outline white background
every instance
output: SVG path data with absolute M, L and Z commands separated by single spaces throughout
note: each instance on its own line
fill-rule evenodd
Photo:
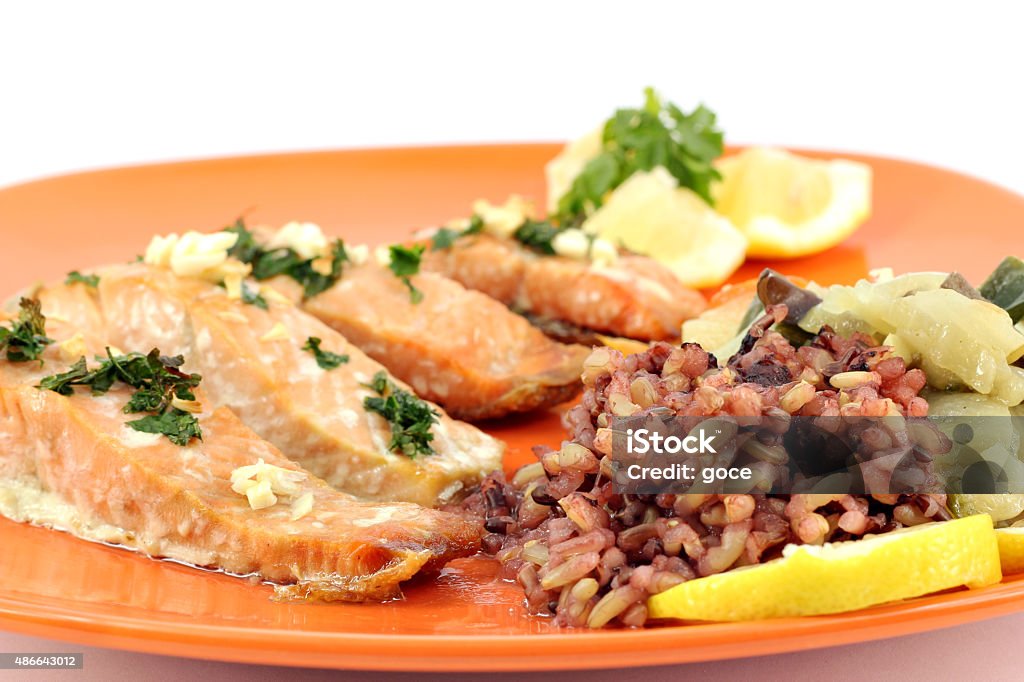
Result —
M 793 2 L 554 3 L 523 0 L 502 5 L 487 2 L 351 3 L 5 3 L 0 10 L 0 185 L 72 170 L 150 161 L 276 150 L 503 140 L 561 140 L 586 132 L 619 105 L 638 104 L 648 83 L 688 109 L 701 100 L 717 111 L 729 141 L 853 150 L 915 159 L 958 169 L 1024 192 L 1022 152 L 1024 41 L 1015 3 Z

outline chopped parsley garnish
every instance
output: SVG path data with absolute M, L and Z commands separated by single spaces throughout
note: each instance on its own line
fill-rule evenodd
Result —
M 202 435 L 198 420 L 195 415 L 175 409 L 159 415 L 151 415 L 135 420 L 127 422 L 128 426 L 139 432 L 164 435 L 173 443 L 180 446 L 186 446 L 194 437 L 202 441 Z
M 443 250 L 451 247 L 458 238 L 479 233 L 483 231 L 484 225 L 483 219 L 478 215 L 474 214 L 469 220 L 469 225 L 465 228 L 461 230 L 456 230 L 446 227 L 439 228 L 432 238 L 432 250 Z
M 425 245 L 416 245 L 409 247 L 398 245 L 389 246 L 390 258 L 389 268 L 405 285 L 409 290 L 412 303 L 417 304 L 423 300 L 423 293 L 413 285 L 410 278 L 419 272 L 422 256 L 425 249 Z
M 659 166 L 665 167 L 678 181 L 680 186 L 690 188 L 711 205 L 712 201 L 710 190 L 712 182 L 721 177 L 711 164 L 723 152 L 723 135 L 717 127 L 715 114 L 702 105 L 687 115 L 673 103 L 662 103 L 652 88 L 646 88 L 644 108 L 621 108 L 604 124 L 601 153 L 588 162 L 558 204 L 558 222 L 563 226 L 578 224 L 602 205 L 607 193 L 619 186 L 636 171 L 647 171 Z
M 90 275 L 82 275 L 79 271 L 75 270 L 68 273 L 65 282 L 66 285 L 71 285 L 77 283 L 82 283 L 89 287 L 94 288 L 98 286 L 100 280 L 99 276 L 94 274 Z
M 26 298 L 22 297 L 19 303 L 20 308 L 18 318 L 12 322 L 9 328 L 0 326 L 0 356 L 11 362 L 24 362 L 37 360 L 48 345 L 54 342 L 45 335 L 45 328 L 46 320 L 41 311 L 41 305 L 38 299 Z
M 426 402 L 409 392 L 399 388 L 389 379 L 386 371 L 380 371 L 375 374 L 371 383 L 365 385 L 377 393 L 379 397 L 365 397 L 364 402 L 364 409 L 379 414 L 390 423 L 392 435 L 388 450 L 414 458 L 418 455 L 430 455 L 435 453 L 430 444 L 434 437 L 431 431 L 432 425 L 438 422 L 438 413 Z
M 180 369 L 184 361 L 182 356 L 169 357 L 161 355 L 156 348 L 148 354 L 134 353 L 114 356 L 108 347 L 106 358 L 95 368 L 90 370 L 84 357 L 74 364 L 68 371 L 43 378 L 38 387 L 65 395 L 73 394 L 75 386 L 88 386 L 94 395 L 106 394 L 116 382 L 120 381 L 136 389 L 123 410 L 127 414 L 152 413 L 148 416 L 127 422 L 128 426 L 138 431 L 165 435 L 176 445 L 185 446 L 194 438 L 203 439 L 196 415 L 176 408 L 172 403 L 175 398 L 186 401 L 196 400 L 193 390 L 201 381 L 201 375 L 184 373 Z
M 546 255 L 555 255 L 555 251 L 552 243 L 561 228 L 547 221 L 528 219 L 514 232 L 513 237 L 525 246 Z
M 263 249 L 256 240 L 254 235 L 245 225 L 240 217 L 235 223 L 223 231 L 239 235 L 236 244 L 229 250 L 228 255 L 252 266 L 252 277 L 261 281 L 281 275 L 287 276 L 302 285 L 305 299 L 313 297 L 332 287 L 341 278 L 344 264 L 350 261 L 341 238 L 334 240 L 331 245 L 330 260 L 330 269 L 328 273 L 321 272 L 312 266 L 315 259 L 306 259 L 290 248 L 281 248 L 270 250 Z
M 325 370 L 332 370 L 349 361 L 349 356 L 345 354 L 339 354 L 321 349 L 322 340 L 317 337 L 309 337 L 302 350 L 311 352 L 314 356 L 319 367 Z

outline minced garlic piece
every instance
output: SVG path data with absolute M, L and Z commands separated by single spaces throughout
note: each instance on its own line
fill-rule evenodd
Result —
M 291 338 L 287 328 L 281 322 L 277 322 L 270 330 L 260 337 L 260 341 L 266 342 L 282 340 L 287 340 Z
M 69 363 L 76 361 L 87 354 L 87 349 L 82 332 L 78 332 L 58 345 L 60 356 L 62 360 Z
M 243 466 L 232 471 L 230 478 L 233 492 L 246 496 L 252 509 L 260 509 L 276 505 L 279 496 L 293 496 L 301 491 L 300 483 L 307 477 L 305 473 L 267 464 L 260 457 L 256 464 Z M 312 498 L 310 494 L 310 510 L 312 507 Z M 295 502 L 299 502 L 305 496 L 301 496 Z
M 244 323 L 248 323 L 248 318 L 236 311 L 221 311 L 217 313 L 217 317 L 223 320 L 233 322 Z
M 598 266 L 606 267 L 614 264 L 618 259 L 618 251 L 612 243 L 599 237 L 592 237 L 580 229 L 570 228 L 558 233 L 552 240 L 552 247 L 557 255 L 578 260 L 588 260 Z
M 346 249 L 350 262 L 355 265 L 361 265 L 367 261 L 369 257 L 369 246 L 365 244 L 355 244 L 357 245 L 347 246 Z
M 287 304 L 292 303 L 276 289 L 270 286 L 265 285 L 260 287 L 259 294 L 268 302 L 283 304 Z
M 312 511 L 314 502 L 314 497 L 311 492 L 307 492 L 295 499 L 291 506 L 291 520 L 296 521 L 304 517 Z
M 273 492 L 271 483 L 266 480 L 254 482 L 254 485 L 248 486 L 245 492 L 247 498 L 251 509 L 257 510 L 273 506 L 277 503 L 278 499 Z
M 196 414 L 202 412 L 202 404 L 197 400 L 188 400 L 179 398 L 175 395 L 171 401 L 171 406 L 176 409 L 193 414 Z
M 228 251 L 237 243 L 238 235 L 226 232 L 207 234 L 191 231 L 179 236 L 175 234 L 154 237 L 147 248 L 143 261 L 150 265 L 167 268 L 179 276 L 199 278 L 214 282 L 220 282 L 230 275 L 247 275 L 251 267 L 228 258 Z
M 590 245 L 590 241 L 587 235 L 580 229 L 571 228 L 559 232 L 552 240 L 551 245 L 556 254 L 562 256 L 578 260 L 586 260 L 587 258 Z
M 326 255 L 328 251 L 328 240 L 319 226 L 315 223 L 294 221 L 288 223 L 279 229 L 268 241 L 266 246 L 267 250 L 289 248 L 296 252 L 300 257 L 306 260 L 316 259 Z
M 591 246 L 590 259 L 594 264 L 602 266 L 610 266 L 615 264 L 618 260 L 619 255 L 618 250 L 610 241 L 600 238 L 596 238 Z
M 224 278 L 224 285 L 228 298 L 234 300 L 240 300 L 242 297 L 244 276 L 233 273 Z
M 533 215 L 533 204 L 518 195 L 511 195 L 503 205 L 495 205 L 481 198 L 473 203 L 473 213 L 478 216 L 482 221 L 486 232 L 505 238 L 511 237 L 524 222 Z
M 390 248 L 384 244 L 379 246 L 374 249 L 374 257 L 376 262 L 382 267 L 386 267 L 390 265 L 391 259 Z

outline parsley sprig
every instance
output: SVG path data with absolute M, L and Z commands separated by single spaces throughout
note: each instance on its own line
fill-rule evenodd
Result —
M 512 237 L 525 246 L 545 255 L 555 255 L 553 240 L 563 228 L 548 221 L 540 221 L 527 218 L 525 222 L 517 228 Z
M 646 88 L 644 107 L 618 109 L 603 127 L 601 153 L 586 164 L 567 192 L 559 199 L 557 217 L 560 225 L 578 224 L 602 205 L 606 195 L 637 171 L 663 166 L 678 180 L 680 186 L 690 188 L 711 205 L 712 201 L 710 190 L 712 182 L 721 177 L 711 164 L 723 152 L 723 134 L 717 127 L 715 113 L 701 105 L 688 114 L 672 103 L 663 103 L 652 88 Z
M 423 300 L 423 293 L 412 284 L 411 277 L 419 272 L 423 253 L 426 249 L 425 245 L 420 244 L 407 247 L 400 245 L 393 245 L 389 247 L 390 258 L 389 267 L 396 277 L 398 277 L 409 290 L 412 303 L 417 304 Z
M 24 362 L 37 360 L 48 345 L 54 342 L 45 335 L 45 328 L 46 320 L 41 311 L 41 304 L 38 299 L 22 297 L 19 303 L 19 315 L 9 328 L 0 326 L 0 356 L 11 362 Z
M 457 239 L 482 232 L 484 228 L 484 223 L 482 217 L 475 214 L 469 218 L 469 224 L 464 228 L 460 230 L 456 230 L 448 227 L 442 227 L 437 230 L 432 237 L 432 250 L 443 250 L 451 247 Z
M 344 265 L 350 261 L 342 240 L 337 239 L 332 243 L 330 257 L 331 266 L 329 273 L 323 273 L 312 266 L 315 259 L 306 259 L 290 248 L 282 248 L 266 250 L 259 244 L 254 235 L 246 226 L 241 217 L 223 231 L 238 234 L 238 239 L 234 246 L 229 250 L 228 255 L 252 266 L 252 276 L 260 281 L 284 274 L 302 285 L 305 299 L 313 297 L 332 287 L 341 278 Z
M 317 337 L 309 337 L 302 349 L 302 350 L 311 352 L 320 368 L 326 370 L 333 370 L 343 364 L 348 363 L 350 358 L 347 354 L 340 354 L 321 349 L 322 340 Z
M 148 354 L 134 353 L 115 355 L 107 348 L 107 356 L 98 366 L 90 370 L 86 358 L 82 357 L 66 372 L 44 377 L 37 388 L 71 396 L 75 386 L 88 386 L 94 395 L 104 395 L 118 381 L 137 389 L 123 409 L 126 414 L 151 413 L 147 416 L 126 423 L 136 431 L 165 435 L 176 445 L 185 446 L 194 438 L 203 439 L 198 420 L 195 415 L 173 407 L 173 399 L 189 401 L 195 400 L 193 389 L 201 383 L 201 376 L 180 371 L 184 361 L 182 356 L 167 357 L 161 355 L 158 349 L 154 349 Z
M 377 397 L 365 397 L 364 402 L 364 409 L 381 415 L 390 423 L 392 435 L 388 450 L 414 458 L 418 455 L 430 455 L 435 453 L 430 444 L 435 435 L 431 432 L 432 425 L 438 422 L 438 413 L 427 403 L 413 394 L 398 387 L 389 379 L 387 373 L 382 370 L 375 374 L 370 384 L 364 385 L 377 393 Z
M 81 283 L 91 288 L 95 288 L 99 285 L 100 278 L 97 274 L 85 275 L 76 270 L 75 270 L 68 273 L 64 283 L 67 285 L 71 285 L 77 283 Z

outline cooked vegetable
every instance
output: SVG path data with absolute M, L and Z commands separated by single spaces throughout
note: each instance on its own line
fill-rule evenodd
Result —
M 411 302 L 415 304 L 421 302 L 423 298 L 423 293 L 413 285 L 410 278 L 419 272 L 423 253 L 425 249 L 425 245 L 416 245 L 409 247 L 398 245 L 391 245 L 389 249 L 390 257 L 389 268 L 405 285 L 409 289 Z
M 807 313 L 812 308 L 823 300 L 812 292 L 797 286 L 784 276 L 768 267 L 761 274 L 758 280 L 757 291 L 758 298 L 764 307 L 779 305 L 787 305 L 787 313 L 785 321 L 794 324 L 798 323 Z
M 392 434 L 389 449 L 394 452 L 414 458 L 418 455 L 430 455 L 435 453 L 429 443 L 435 438 L 430 428 L 438 421 L 438 413 L 427 403 L 409 392 L 399 388 L 389 379 L 386 372 L 380 371 L 375 374 L 371 383 L 366 385 L 377 393 L 379 397 L 365 397 L 364 402 L 364 409 L 379 414 L 390 423 Z
M 99 281 L 99 276 L 94 274 L 90 275 L 83 275 L 78 271 L 77 270 L 69 272 L 65 280 L 65 284 L 69 285 L 77 283 L 81 283 L 92 288 L 97 288 Z
M 86 358 L 82 358 L 66 372 L 42 378 L 37 388 L 53 391 L 62 395 L 72 395 L 76 386 L 89 386 L 94 396 L 107 393 L 117 380 L 137 389 L 123 409 L 125 413 L 155 413 L 140 419 L 127 422 L 128 426 L 138 431 L 165 435 L 176 445 L 186 445 L 194 438 L 203 438 L 196 416 L 175 406 L 195 403 L 193 390 L 202 381 L 199 374 L 186 374 L 179 369 L 185 361 L 182 356 L 169 357 L 161 356 L 158 349 L 153 349 L 149 354 L 133 353 L 115 356 L 108 347 L 107 358 L 96 368 L 89 371 Z
M 1004 259 L 996 269 L 981 286 L 980 293 L 988 300 L 1007 311 L 1014 324 L 1024 320 L 1024 262 L 1019 258 L 1011 256 Z
M 9 328 L 0 326 L 0 356 L 5 356 L 9 362 L 23 362 L 37 360 L 42 353 L 53 340 L 45 336 L 45 326 L 46 318 L 42 315 L 40 302 L 36 299 L 26 298 L 21 298 L 19 304 L 20 309 L 18 317 Z
M 873 335 L 879 341 L 891 346 L 910 363 L 924 369 L 932 386 L 944 390 L 965 388 L 992 397 L 1007 405 L 1017 405 L 1024 399 L 1024 370 L 1011 365 L 1024 355 L 1024 339 L 1005 311 L 987 301 L 970 298 L 955 290 L 941 287 L 948 279 L 948 273 L 913 273 L 896 277 L 884 277 L 875 282 L 863 280 L 852 286 L 835 286 L 819 291 L 823 301 L 800 320 L 800 327 L 809 332 L 817 331 L 826 323 L 843 336 L 859 331 Z
M 558 221 L 563 226 L 580 222 L 603 204 L 606 195 L 639 170 L 647 171 L 662 165 L 678 180 L 680 186 L 691 189 L 711 204 L 711 183 L 720 177 L 711 162 L 723 152 L 722 132 L 715 125 L 715 113 L 701 105 L 688 115 L 673 103 L 663 103 L 652 88 L 646 88 L 644 108 L 626 108 L 617 110 L 604 126 L 602 136 L 602 152 L 587 163 L 558 203 Z
M 321 349 L 322 340 L 317 337 L 309 337 L 303 348 L 313 354 L 319 367 L 325 370 L 330 370 L 335 369 L 341 365 L 349 362 L 349 356 L 344 354 L 339 354 Z

